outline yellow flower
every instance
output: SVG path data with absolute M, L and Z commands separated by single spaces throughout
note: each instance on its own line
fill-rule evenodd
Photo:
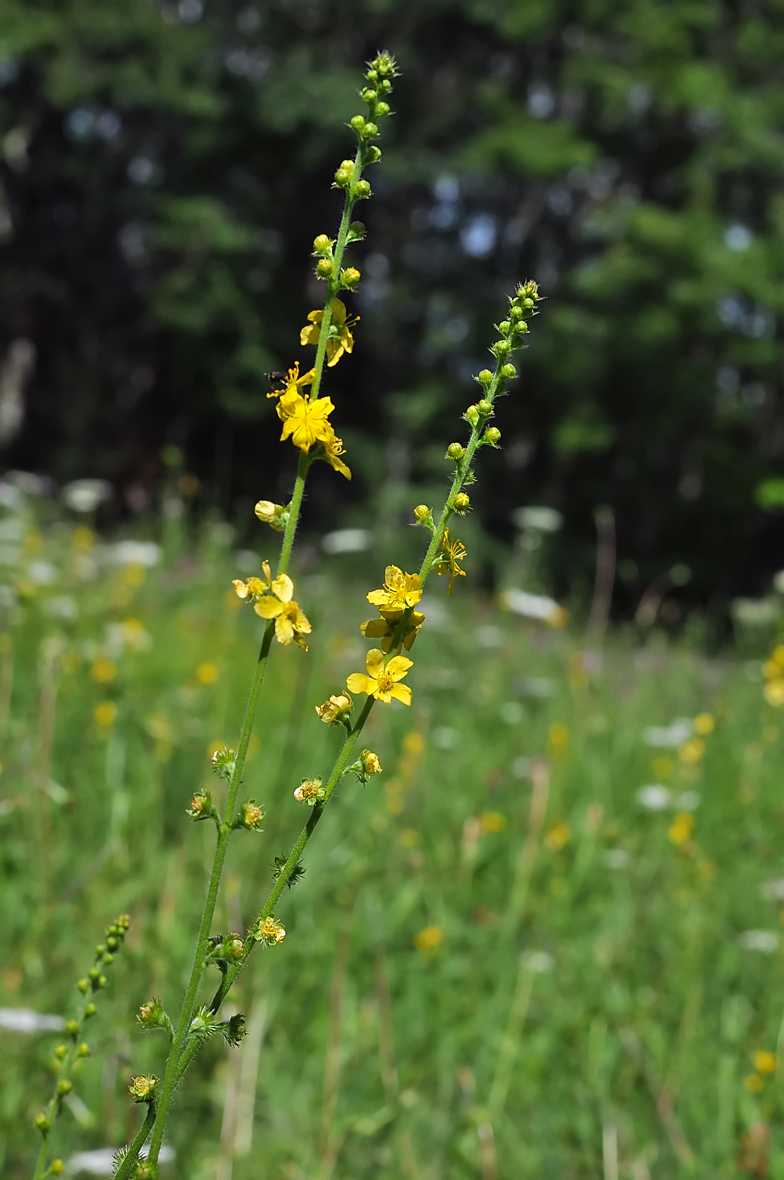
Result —
M 694 817 L 688 812 L 680 812 L 675 817 L 668 831 L 668 838 L 675 846 L 679 846 L 687 842 L 690 838 L 694 829 Z
M 325 789 L 323 788 L 321 776 L 311 780 L 304 778 L 299 785 L 293 792 L 295 800 L 300 803 L 305 803 L 309 806 L 313 807 L 325 797 Z
M 345 352 L 350 354 L 353 350 L 354 340 L 350 329 L 359 321 L 359 317 L 349 317 L 345 306 L 341 300 L 336 298 L 333 304 L 329 333 L 326 348 L 328 368 L 334 366 Z M 303 346 L 309 344 L 317 346 L 324 314 L 323 310 L 315 310 L 310 312 L 307 318 L 310 323 L 301 329 L 300 341 Z
M 758 1093 L 763 1089 L 764 1083 L 763 1079 L 757 1073 L 753 1073 L 744 1077 L 744 1087 L 751 1093 Z
M 704 712 L 697 715 L 693 722 L 695 733 L 703 737 L 713 732 L 715 725 L 715 719 L 711 714 Z
M 219 668 L 213 663 L 206 662 L 199 665 L 195 672 L 195 677 L 198 683 L 203 686 L 208 686 L 216 683 L 219 677 Z
M 545 845 L 552 851 L 558 852 L 565 847 L 569 842 L 571 838 L 571 830 L 567 824 L 563 821 L 559 821 L 549 829 L 545 835 L 544 840 Z
M 479 826 L 483 832 L 492 833 L 497 833 L 503 830 L 506 825 L 506 819 L 504 815 L 495 811 L 483 812 L 479 817 Z
M 329 397 L 317 398 L 314 402 L 296 393 L 288 394 L 282 396 L 277 407 L 277 412 L 283 423 L 281 442 L 291 436 L 294 445 L 307 453 L 316 442 L 327 442 L 334 437 L 334 431 L 327 419 L 335 407 Z
M 102 728 L 109 728 L 116 720 L 118 712 L 115 704 L 110 701 L 104 701 L 98 705 L 94 711 L 93 716 L 94 721 Z
M 368 674 L 354 673 L 347 678 L 347 686 L 350 692 L 363 692 L 385 703 L 390 703 L 393 698 L 400 700 L 406 705 L 410 705 L 412 696 L 410 687 L 399 683 L 407 674 L 414 662 L 402 656 L 394 656 L 385 667 L 383 651 L 374 648 L 367 653 L 366 666 Z
M 343 691 L 337 695 L 331 695 L 325 703 L 320 706 L 314 706 L 320 720 L 326 724 L 332 726 L 338 723 L 353 710 L 353 701 L 348 692 Z
M 690 738 L 679 750 L 679 756 L 682 761 L 690 765 L 694 765 L 700 761 L 704 754 L 705 744 L 701 737 Z
M 256 940 L 261 941 L 267 946 L 282 942 L 286 935 L 284 927 L 271 916 L 265 919 L 258 921 L 255 928 L 252 932 L 253 936 Z
M 298 394 L 306 386 L 312 384 L 316 369 L 312 369 L 301 376 L 299 374 L 299 363 L 297 360 L 284 377 L 279 374 L 269 374 L 270 378 L 281 378 L 283 383 L 280 388 L 269 391 L 266 396 L 272 398 L 288 394 Z
M 96 660 L 91 669 L 90 675 L 92 680 L 98 684 L 107 684 L 114 680 L 116 673 L 116 666 L 113 661 L 105 657 L 101 657 Z
M 147 1101 L 151 1100 L 157 1088 L 158 1078 L 154 1075 L 139 1075 L 131 1079 L 131 1083 L 129 1087 L 129 1092 L 136 1101 Z
M 305 615 L 293 599 L 294 585 L 289 575 L 283 574 L 273 580 L 271 584 L 272 595 L 263 597 L 254 604 L 254 611 L 261 617 L 267 619 L 275 619 L 275 634 L 279 644 L 288 645 L 292 640 L 304 650 L 308 650 L 303 635 L 311 633 L 311 625 Z
M 754 1068 L 760 1075 L 768 1075 L 772 1074 L 776 1071 L 778 1064 L 778 1058 L 776 1054 L 770 1051 L 761 1050 L 755 1052 L 753 1058 Z
M 414 945 L 420 952 L 425 952 L 438 946 L 444 941 L 444 932 L 439 926 L 429 926 L 420 931 L 413 939 Z
M 784 706 L 784 677 L 777 677 L 768 681 L 764 687 L 764 695 L 767 702 L 772 706 L 778 708 Z
M 249 577 L 246 581 L 239 579 L 231 581 L 238 599 L 254 602 L 269 591 L 272 581 L 271 569 L 268 562 L 264 561 L 261 566 L 265 578 Z
M 362 751 L 360 758 L 364 775 L 370 777 L 383 772 L 377 755 L 371 751 L 366 749 Z
M 346 479 L 351 480 L 352 476 L 351 472 L 347 465 L 342 461 L 341 456 L 345 453 L 342 440 L 336 436 L 333 429 L 330 438 L 321 440 L 325 459 L 333 469 L 343 475 Z
M 465 571 L 456 564 L 466 558 L 467 552 L 463 543 L 447 529 L 441 541 L 440 548 L 440 555 L 434 564 L 439 575 L 449 574 L 450 579 L 447 594 L 452 595 L 455 576 L 466 576 Z
M 390 565 L 385 568 L 385 579 L 383 587 L 367 594 L 367 600 L 385 611 L 402 611 L 417 604 L 422 597 L 421 580 L 419 574 L 406 574 L 396 566 Z
M 362 634 L 367 638 L 380 638 L 382 652 L 388 653 L 398 624 L 403 615 L 403 611 L 383 611 L 381 618 L 367 621 L 361 625 L 360 629 Z M 424 614 L 416 611 L 412 611 L 407 621 L 402 640 L 406 650 L 410 650 L 421 626 L 425 619 Z

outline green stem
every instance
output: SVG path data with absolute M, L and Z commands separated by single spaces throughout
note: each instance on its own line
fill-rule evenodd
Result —
M 154 1102 L 149 1102 L 146 1117 L 114 1176 L 113 1180 L 127 1180 L 130 1170 L 137 1158 L 152 1129 L 156 1119 L 156 1108 Z
M 289 517 L 284 534 L 277 571 L 278 576 L 287 572 L 301 508 L 306 478 L 311 461 L 309 456 L 305 451 L 300 451 L 297 473 L 291 501 L 289 507 Z

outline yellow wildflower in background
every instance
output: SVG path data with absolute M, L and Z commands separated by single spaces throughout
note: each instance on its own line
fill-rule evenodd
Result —
M 452 595 L 453 591 L 455 576 L 466 576 L 466 572 L 457 564 L 465 559 L 467 552 L 461 540 L 450 533 L 449 529 L 446 529 L 440 545 L 440 551 L 441 555 L 434 564 L 438 575 L 449 575 L 448 595 Z
M 706 711 L 697 715 L 693 723 L 695 733 L 702 737 L 706 736 L 715 730 L 715 720 L 713 716 Z
M 679 751 L 679 756 L 682 761 L 688 765 L 694 765 L 700 761 L 703 756 L 705 748 L 705 744 L 703 739 L 699 737 L 695 737 L 690 739 L 682 745 Z
M 751 1093 L 758 1093 L 764 1088 L 764 1079 L 757 1073 L 748 1074 L 744 1079 L 744 1088 Z
M 268 398 L 279 397 L 283 395 L 299 394 L 305 386 L 312 384 L 315 374 L 315 369 L 312 369 L 300 376 L 299 371 L 299 361 L 295 361 L 294 366 L 288 370 L 287 374 L 281 378 L 283 385 L 279 388 L 274 388 L 267 393 Z M 269 375 L 274 378 L 281 375 Z
M 784 703 L 784 677 L 770 680 L 764 685 L 764 695 L 767 702 L 772 706 L 779 709 Z
M 569 731 L 567 726 L 561 723 L 554 723 L 549 727 L 547 743 L 549 752 L 556 756 L 564 754 L 569 742 Z
M 403 613 L 402 611 L 388 611 L 384 610 L 380 619 L 366 621 L 360 628 L 362 634 L 367 638 L 381 638 L 381 650 L 386 654 L 390 650 L 393 637 Z M 406 650 L 410 650 L 418 632 L 425 620 L 425 615 L 419 612 L 412 611 L 408 618 L 402 638 L 402 642 Z
M 109 728 L 116 720 L 118 713 L 116 705 L 110 701 L 104 701 L 97 706 L 93 714 L 93 718 L 97 725 L 103 728 Z
M 99 657 L 92 666 L 90 673 L 91 679 L 97 684 L 107 684 L 112 682 L 116 675 L 116 664 L 111 660 L 105 657 Z
M 385 580 L 382 588 L 368 593 L 366 597 L 369 602 L 384 611 L 402 611 L 417 604 L 422 596 L 421 579 L 418 574 L 407 574 L 394 565 L 388 565 L 385 570 Z
M 680 846 L 687 842 L 692 835 L 694 828 L 694 818 L 692 814 L 688 812 L 679 812 L 675 817 L 668 831 L 668 838 L 673 845 Z
M 208 686 L 216 683 L 219 677 L 219 669 L 215 664 L 208 662 L 204 662 L 197 667 L 195 673 L 195 677 L 198 683 L 203 686 Z
M 506 819 L 504 815 L 496 811 L 483 812 L 479 817 L 479 826 L 482 831 L 488 833 L 497 833 L 502 831 L 506 825 Z
M 571 838 L 571 830 L 567 824 L 563 821 L 559 821 L 551 826 L 544 837 L 544 843 L 550 850 L 556 852 L 562 850 L 569 842 Z
M 142 585 L 146 578 L 146 567 L 140 563 L 132 563 L 125 566 L 124 573 L 124 579 L 127 585 L 133 587 L 137 587 Z
M 72 543 L 75 548 L 84 552 L 88 550 L 93 546 L 95 539 L 95 535 L 92 529 L 86 526 L 78 526 L 74 531 L 72 537 Z
M 779 708 L 784 706 L 784 645 L 779 644 L 774 649 L 770 658 L 763 666 L 763 671 L 766 681 L 763 692 L 766 700 L 772 707 Z
M 311 625 L 304 613 L 293 599 L 294 585 L 289 575 L 283 574 L 273 580 L 271 584 L 272 595 L 261 598 L 254 605 L 254 611 L 261 617 L 267 619 L 275 619 L 275 633 L 277 641 L 287 646 L 293 639 L 303 650 L 307 650 L 307 644 L 302 636 L 311 632 Z
M 423 953 L 433 949 L 441 944 L 444 940 L 444 932 L 439 926 L 428 926 L 422 930 L 414 937 L 413 942 L 416 949 Z
M 777 1055 L 773 1052 L 765 1050 L 759 1050 L 754 1053 L 753 1058 L 754 1069 L 761 1075 L 769 1075 L 774 1073 L 778 1066 L 779 1060 Z
M 354 340 L 351 330 L 359 321 L 359 317 L 349 317 L 344 303 L 336 298 L 333 304 L 329 335 L 326 346 L 327 366 L 332 368 L 340 359 L 344 352 L 349 354 L 353 351 Z M 318 345 L 324 310 L 313 310 L 307 316 L 309 324 L 302 328 L 300 336 L 301 345 Z
M 346 685 L 350 692 L 363 692 L 385 703 L 390 703 L 393 698 L 402 701 L 406 706 L 411 704 L 412 695 L 410 687 L 399 683 L 407 674 L 413 662 L 405 657 L 394 656 L 385 667 L 383 652 L 379 649 L 372 649 L 367 653 L 366 662 L 367 675 L 359 673 L 352 674 L 347 678 Z

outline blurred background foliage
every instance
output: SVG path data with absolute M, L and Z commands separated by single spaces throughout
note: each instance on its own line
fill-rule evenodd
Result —
M 362 316 L 355 351 L 328 383 L 356 479 L 343 487 L 326 468 L 313 471 L 308 523 L 352 522 L 353 505 L 371 498 L 392 525 L 441 469 L 443 437 L 470 399 L 500 305 L 516 280 L 532 275 L 548 298 L 516 392 L 502 409 L 503 446 L 475 500 L 482 519 L 500 543 L 511 535 L 510 512 L 522 503 L 556 506 L 568 523 L 552 548 L 557 578 L 592 577 L 597 505 L 615 509 L 621 562 L 614 609 L 634 608 L 648 584 L 677 562 L 694 573 L 680 594 L 720 613 L 729 595 L 762 592 L 781 564 L 784 427 L 780 314 L 784 301 L 784 204 L 781 197 L 784 19 L 782 4 L 597 0 L 265 0 L 130 0 L 109 7 L 90 0 L 1 0 L 0 5 L 0 357 L 0 435 L 3 463 L 64 479 L 107 477 L 118 490 L 105 518 L 152 507 L 166 445 L 179 447 L 201 482 L 196 501 L 247 521 L 253 499 L 288 493 L 292 456 L 279 448 L 264 375 L 301 357 L 297 330 L 322 296 L 308 264 L 312 238 L 336 226 L 340 199 L 329 187 L 335 166 L 349 148 L 359 64 L 381 45 L 396 53 L 402 70 L 366 217 L 369 238 L 355 255 L 365 277 L 351 308 Z

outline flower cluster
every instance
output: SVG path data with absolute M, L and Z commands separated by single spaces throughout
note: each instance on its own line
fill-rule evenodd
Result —
M 275 945 L 281 942 L 285 939 L 286 933 L 284 927 L 275 920 L 273 916 L 269 916 L 263 919 L 259 919 L 251 931 L 251 935 L 256 941 L 260 941 L 267 946 Z
M 296 801 L 312 807 L 325 798 L 326 792 L 323 786 L 321 777 L 317 777 L 313 779 L 303 778 L 298 786 L 293 793 Z
M 236 578 L 232 583 L 238 598 L 251 603 L 256 614 L 267 620 L 275 619 L 275 635 L 278 642 L 286 646 L 293 640 L 303 651 L 308 649 L 304 636 L 311 633 L 311 624 L 293 597 L 295 584 L 287 574 L 282 574 L 272 580 L 270 565 L 266 561 L 261 564 L 264 578 L 252 577 L 244 581 Z

